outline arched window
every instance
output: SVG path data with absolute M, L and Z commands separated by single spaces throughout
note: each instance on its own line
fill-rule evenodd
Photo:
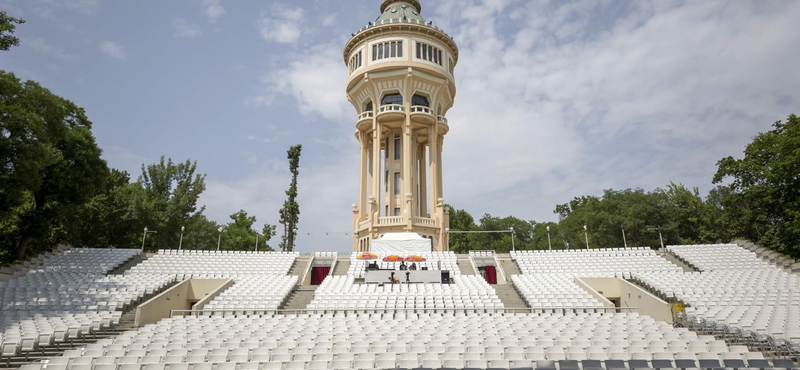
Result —
M 402 105 L 403 103 L 403 96 L 398 93 L 394 93 L 396 94 L 389 94 L 385 96 L 384 97 L 381 102 L 381 106 L 385 105 L 396 104 Z
M 372 101 L 369 101 L 366 105 L 364 111 L 367 112 L 373 111 L 373 105 Z
M 422 106 L 429 107 L 429 103 L 427 98 L 424 96 L 418 95 L 416 94 L 412 96 L 412 105 L 415 106 Z

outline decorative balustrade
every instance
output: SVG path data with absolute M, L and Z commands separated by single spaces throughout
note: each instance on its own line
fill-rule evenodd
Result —
M 374 116 L 374 112 L 372 111 L 369 111 L 359 114 L 358 119 L 358 121 L 371 118 Z
M 403 105 L 397 104 L 386 104 L 388 105 L 383 105 L 379 107 L 378 112 L 379 116 L 381 113 L 398 112 L 405 112 L 404 107 Z
M 440 115 L 437 117 L 437 121 L 441 123 L 448 124 L 448 121 L 446 117 L 444 116 Z
M 389 217 L 379 217 L 379 225 L 400 224 L 402 224 L 403 220 L 403 216 L 391 216 Z
M 414 219 L 414 223 L 418 225 L 432 226 L 436 225 L 434 219 L 425 217 L 415 217 Z
M 411 106 L 410 110 L 411 110 L 412 115 L 414 113 L 422 113 L 426 114 L 433 115 L 432 111 L 429 107 L 423 106 Z

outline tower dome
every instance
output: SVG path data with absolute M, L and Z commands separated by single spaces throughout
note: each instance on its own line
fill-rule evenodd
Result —
M 387 8 L 393 5 L 405 5 L 408 7 L 412 7 L 417 13 L 421 13 L 421 5 L 419 0 L 383 0 L 380 9 L 381 13 L 385 12 Z
M 371 241 L 390 233 L 415 233 L 431 240 L 432 250 L 448 251 L 449 214 L 444 205 L 442 173 L 442 149 L 444 138 L 450 129 L 446 114 L 453 105 L 456 93 L 454 72 L 458 57 L 458 48 L 451 37 L 420 15 L 421 6 L 419 0 L 382 0 L 381 15 L 357 32 L 347 43 L 344 50 L 344 61 L 348 68 L 347 96 L 356 111 L 355 134 L 360 147 L 359 196 L 353 207 L 353 251 L 370 251 Z

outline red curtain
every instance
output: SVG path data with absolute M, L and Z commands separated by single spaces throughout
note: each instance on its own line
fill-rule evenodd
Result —
M 329 266 L 316 266 L 312 268 L 311 285 L 320 285 L 325 278 L 329 274 L 331 267 Z
M 497 284 L 496 273 L 495 267 L 493 266 L 485 266 L 485 278 L 488 284 Z

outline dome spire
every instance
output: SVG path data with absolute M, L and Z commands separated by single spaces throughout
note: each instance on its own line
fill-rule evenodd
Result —
M 384 13 L 389 6 L 396 4 L 400 4 L 407 5 L 415 9 L 419 14 L 421 11 L 421 5 L 419 0 L 382 0 L 380 11 Z

